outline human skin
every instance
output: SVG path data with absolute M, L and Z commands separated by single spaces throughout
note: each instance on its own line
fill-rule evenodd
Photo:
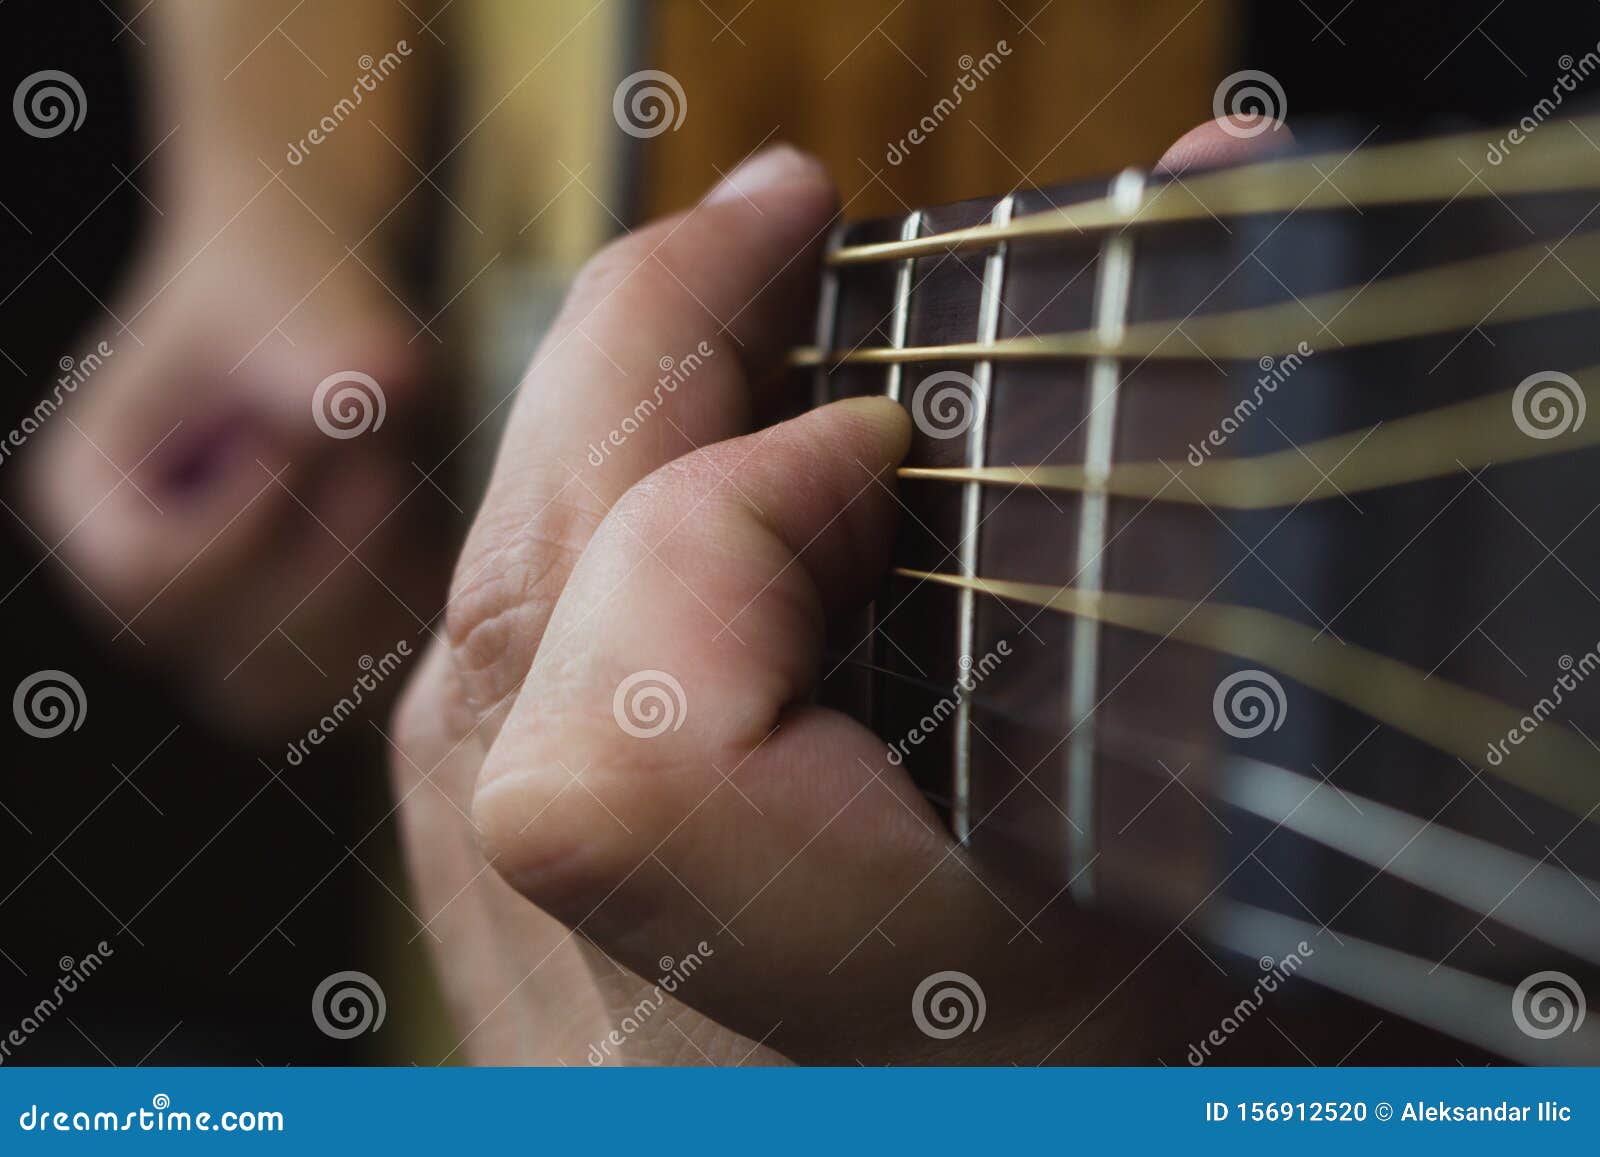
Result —
M 381 655 L 433 618 L 445 579 L 418 509 L 431 493 L 414 468 L 416 417 L 436 402 L 427 370 L 434 335 L 421 333 L 392 257 L 397 239 L 414 225 L 418 126 L 432 80 L 435 41 L 393 0 L 356 0 L 294 19 L 292 0 L 245 3 L 161 0 L 139 19 L 137 58 L 148 65 L 147 162 L 132 176 L 157 207 L 123 284 L 108 299 L 102 321 L 76 344 L 86 352 L 102 340 L 113 352 L 19 455 L 21 515 L 53 558 L 55 575 L 125 660 L 155 668 L 215 726 L 258 739 L 297 731 L 326 705 L 329 692 L 313 666 L 347 687 L 363 654 Z M 313 393 L 325 377 L 354 369 L 380 383 L 387 411 L 383 427 L 344 441 L 327 436 L 313 419 Z M 333 133 L 293 165 L 286 154 L 363 75 L 362 58 L 398 61 Z
M 409 865 L 461 1037 L 447 1059 L 503 1064 L 1147 1062 L 1185 1037 L 1178 1009 L 1210 983 L 1191 969 L 1139 968 L 1139 943 L 1062 903 L 1040 912 L 1026 935 L 873 734 L 842 715 L 810 705 L 826 622 L 869 599 L 886 563 L 897 509 L 892 474 L 910 439 L 904 411 L 881 398 L 836 403 L 775 427 L 758 428 L 772 371 L 810 313 L 817 248 L 836 210 L 831 182 L 814 161 L 783 146 L 757 155 L 693 209 L 616 241 L 588 264 L 528 373 L 451 591 L 448 642 L 429 648 L 399 707 L 392 765 Z M 989 997 L 985 1031 L 939 1042 L 917 1030 L 907 1005 L 921 978 L 949 968 L 979 976 Z M 669 671 L 685 691 L 676 728 L 644 740 L 618 727 L 613 694 L 635 671 Z M 679 356 L 705 339 L 716 351 L 640 430 L 595 466 L 583 456 L 651 390 L 661 356 Z M 1268 147 L 1204 125 L 1184 137 L 1162 160 L 1173 170 L 1218 162 Z M 693 976 L 661 1000 L 652 979 L 703 944 L 711 950 Z

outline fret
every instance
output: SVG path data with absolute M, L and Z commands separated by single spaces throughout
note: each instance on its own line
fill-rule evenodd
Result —
M 957 839 L 966 844 L 971 828 L 971 699 L 965 692 L 957 699 L 952 772 L 952 826 Z M 1007 246 L 1001 242 L 985 261 L 979 312 L 979 345 L 992 345 L 998 338 L 1003 295 Z M 994 366 L 990 359 L 977 360 L 973 375 L 972 420 L 966 440 L 968 469 L 981 469 L 985 466 L 987 421 Z M 963 486 L 958 563 L 962 575 L 976 577 L 983 487 L 974 483 Z M 958 666 L 962 657 L 973 663 L 976 646 L 976 592 L 968 588 L 958 592 L 957 621 L 957 682 L 967 673 Z M 990 224 L 1003 227 L 1011 220 L 1015 198 L 1009 195 L 997 203 L 990 217 Z
M 841 303 L 840 294 L 840 278 L 836 268 L 824 258 L 816 327 L 816 349 L 830 355 L 835 348 Z M 830 366 L 824 359 L 818 363 L 813 379 L 812 400 L 814 406 L 822 406 L 831 401 Z M 842 222 L 831 231 L 825 246 L 825 255 L 835 254 L 842 245 L 847 226 Z
M 892 348 L 903 348 L 906 343 L 916 258 L 910 257 L 900 262 L 896 274 L 890 341 Z M 885 395 L 896 401 L 901 401 L 903 370 L 903 363 L 894 362 L 889 364 L 885 386 Z M 909 241 L 920 235 L 924 216 L 921 210 L 914 210 L 905 218 L 901 228 L 901 241 Z
M 1094 898 L 1094 844 L 1096 727 L 1094 718 L 1099 692 L 1100 622 L 1083 615 L 1073 621 L 1068 680 L 1067 813 L 1079 821 L 1066 832 L 1073 897 L 1084 903 Z M 1086 487 L 1082 495 L 1075 586 L 1094 597 L 1103 587 L 1109 496 L 1104 484 L 1114 458 L 1120 363 L 1114 356 L 1101 356 L 1090 362 L 1085 467 Z M 1093 323 L 1097 337 L 1109 348 L 1118 344 L 1126 327 L 1133 268 L 1133 235 L 1122 232 L 1110 235 L 1102 245 L 1096 283 Z M 1142 196 L 1145 174 L 1127 169 L 1113 181 L 1109 197 L 1120 204 L 1137 206 Z

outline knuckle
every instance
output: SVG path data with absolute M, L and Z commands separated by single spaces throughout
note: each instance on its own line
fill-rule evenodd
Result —
M 459 563 L 445 612 L 445 634 L 469 699 L 479 708 L 505 697 L 519 684 L 532 662 L 544 626 L 598 518 L 571 506 L 551 504 L 529 519 L 480 517 Z

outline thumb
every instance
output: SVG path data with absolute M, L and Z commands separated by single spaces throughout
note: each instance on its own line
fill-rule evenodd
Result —
M 867 599 L 887 560 L 896 510 L 891 469 L 907 451 L 910 423 L 897 404 L 874 397 L 837 403 L 766 431 L 713 446 L 659 470 L 625 496 L 597 533 L 558 604 L 529 678 L 482 771 L 474 809 L 493 863 L 517 889 L 644 976 L 657 975 L 659 959 L 711 952 L 715 959 L 676 996 L 744 1034 L 763 1039 L 792 1055 L 805 1055 L 823 1031 L 836 1046 L 844 1024 L 863 1029 L 875 1017 L 904 1016 L 911 989 L 930 966 L 928 951 L 960 934 L 982 940 L 999 909 L 954 860 L 949 836 L 878 738 L 846 716 L 805 703 L 818 675 L 826 617 Z

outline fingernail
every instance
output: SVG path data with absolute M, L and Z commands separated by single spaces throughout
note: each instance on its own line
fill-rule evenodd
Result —
M 705 196 L 705 204 L 718 204 L 737 199 L 755 199 L 764 193 L 791 181 L 816 163 L 789 144 L 780 143 L 771 146 L 750 157 L 730 173 Z

